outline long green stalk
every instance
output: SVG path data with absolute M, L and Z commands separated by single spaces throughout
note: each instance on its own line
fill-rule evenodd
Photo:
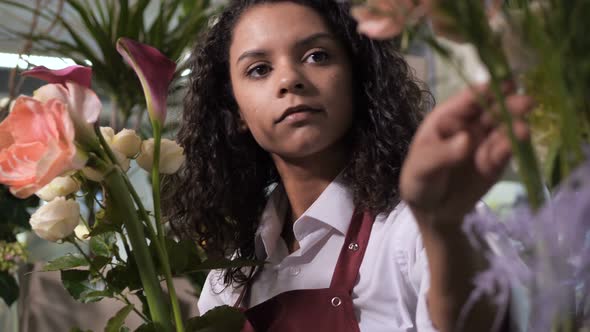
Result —
M 154 210 L 155 220 L 158 238 L 159 242 L 164 254 L 163 256 L 162 263 L 169 295 L 172 304 L 173 312 L 176 328 L 178 332 L 184 332 L 184 328 L 179 304 L 173 282 L 171 270 L 166 250 L 165 235 L 162 223 L 161 216 L 160 189 L 159 166 L 160 162 L 161 132 L 161 124 L 157 121 L 152 121 L 154 137 L 154 155 L 152 173 L 152 187 Z
M 162 228 L 160 212 L 159 177 L 159 147 L 161 139 L 161 130 L 158 125 L 158 139 L 155 138 L 154 165 L 154 169 L 158 169 L 158 177 L 154 183 L 158 183 L 156 189 L 153 189 L 154 195 L 154 207 L 156 218 L 156 222 L 157 232 L 154 231 L 148 214 L 144 207 L 142 202 L 134 188 L 124 173 L 120 173 L 127 188 L 126 192 L 130 193 L 138 208 L 139 212 L 147 227 L 151 240 L 152 240 L 164 271 L 163 271 L 172 305 L 173 313 L 176 326 L 176 331 L 180 332 L 184 332 L 184 329 L 180 307 L 173 282 L 171 270 L 165 244 L 165 235 Z M 104 153 L 103 158 L 107 158 L 116 164 L 116 158 L 101 133 L 97 130 L 97 135 L 104 149 Z M 157 195 L 154 191 L 157 190 Z
M 146 242 L 142 224 L 137 215 L 134 204 L 126 187 L 122 171 L 116 166 L 113 171 L 108 173 L 105 177 L 104 182 L 114 218 L 120 219 L 124 223 L 133 251 L 139 273 L 147 300 L 150 313 L 154 323 L 161 329 L 165 331 L 173 331 L 167 308 L 162 298 L 162 293 L 153 262 Z
M 532 210 L 536 211 L 543 205 L 545 198 L 543 183 L 541 174 L 533 147 L 529 139 L 522 141 L 517 139 L 513 129 L 513 125 L 512 116 L 507 108 L 505 98 L 502 92 L 500 78 L 491 70 L 491 80 L 492 88 L 500 104 L 502 120 L 507 127 L 507 131 L 510 139 L 514 155 L 518 165 L 518 172 L 526 189 L 529 203 Z

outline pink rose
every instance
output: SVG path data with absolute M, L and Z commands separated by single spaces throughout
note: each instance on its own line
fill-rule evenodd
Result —
M 13 110 L 4 121 L 0 123 L 0 182 L 10 187 L 10 191 L 17 197 L 26 198 L 66 171 L 82 168 L 86 161 L 78 155 L 74 141 L 75 131 L 65 103 L 57 99 L 51 99 L 45 102 L 24 96 L 16 99 Z

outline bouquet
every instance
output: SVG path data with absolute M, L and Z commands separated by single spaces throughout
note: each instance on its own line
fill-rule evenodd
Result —
M 106 297 L 118 298 L 127 304 L 105 325 L 108 331 L 122 330 L 126 316 L 133 311 L 145 321 L 140 331 L 196 331 L 214 326 L 221 330 L 238 330 L 243 324 L 244 317 L 235 309 L 222 307 L 205 316 L 187 319 L 181 315 L 172 277 L 193 272 L 232 266 L 254 265 L 258 263 L 223 260 L 206 260 L 202 250 L 192 241 L 178 241 L 166 236 L 160 209 L 160 175 L 178 172 L 184 161 L 183 150 L 176 142 L 160 137 L 166 117 L 166 101 L 169 85 L 177 65 L 153 47 L 120 37 L 116 48 L 138 76 L 142 84 L 154 137 L 143 141 L 133 130 L 123 129 L 118 132 L 109 127 L 98 127 L 97 122 L 102 107 L 99 99 L 91 88 L 91 68 L 77 65 L 58 70 L 37 67 L 22 74 L 49 82 L 36 91 L 32 97 L 22 96 L 17 98 L 8 115 L 0 124 L 0 182 L 8 187 L 15 197 L 26 198 L 36 195 L 46 202 L 31 215 L 30 224 L 33 231 L 45 240 L 71 242 L 79 251 L 50 261 L 44 268 L 45 272 L 60 270 L 63 285 L 74 298 L 82 302 L 94 302 Z M 151 173 L 153 210 L 148 212 L 126 174 L 131 159 L 135 159 L 139 166 Z M 95 222 L 90 223 L 82 216 L 76 193 L 95 193 L 89 188 L 100 186 L 99 193 L 90 198 L 90 209 L 97 207 Z M 139 309 L 128 299 L 132 296 L 138 297 L 143 305 Z M 165 280 L 168 300 L 164 295 L 160 280 Z M 89 251 L 82 249 L 83 244 L 87 244 Z

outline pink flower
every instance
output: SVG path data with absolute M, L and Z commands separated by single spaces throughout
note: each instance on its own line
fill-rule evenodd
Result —
M 92 124 L 97 121 L 102 107 L 101 103 L 97 95 L 89 88 L 91 76 L 91 68 L 80 66 L 71 66 L 60 70 L 50 70 L 44 67 L 36 67 L 29 71 L 24 72 L 23 75 L 33 77 L 44 80 L 53 84 L 48 84 L 43 86 L 34 92 L 34 98 L 42 102 L 46 102 L 52 99 L 58 99 L 64 103 L 74 124 L 76 135 L 76 140 L 81 144 L 85 146 L 94 146 L 97 141 Z
M 119 38 L 116 45 L 117 51 L 122 55 L 125 60 L 133 69 L 139 78 L 143 88 L 146 99 L 148 111 L 151 120 L 163 124 L 166 117 L 166 102 L 169 85 L 174 75 L 176 64 L 161 53 L 156 49 L 152 47 L 127 38 Z
M 51 70 L 43 66 L 39 66 L 27 71 L 23 72 L 22 75 L 38 78 L 49 83 L 55 83 L 64 84 L 68 81 L 74 82 L 86 88 L 90 88 L 92 71 L 90 67 L 87 67 L 78 65 L 74 65 L 58 70 Z
M 354 18 L 358 21 L 358 31 L 374 39 L 388 39 L 397 36 L 404 28 L 408 24 L 414 24 L 420 19 L 431 11 L 432 4 L 432 0 L 422 0 L 418 1 L 412 0 L 368 0 L 367 4 L 353 7 L 351 13 Z
M 78 155 L 74 140 L 75 133 L 73 123 L 68 113 L 66 104 L 56 98 L 44 102 L 28 97 L 18 97 L 16 101 L 13 110 L 4 121 L 0 123 L 0 182 L 10 187 L 10 191 L 17 197 L 26 198 L 47 184 L 57 176 L 67 171 L 84 167 L 85 160 Z

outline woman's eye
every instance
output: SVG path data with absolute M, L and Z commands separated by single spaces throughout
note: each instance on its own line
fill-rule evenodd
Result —
M 327 53 L 323 51 L 315 51 L 307 56 L 304 60 L 306 62 L 317 63 L 321 63 L 327 61 L 329 57 Z
M 247 71 L 247 76 L 255 78 L 259 78 L 263 76 L 264 76 L 270 72 L 270 66 L 263 64 L 262 64 L 254 66 Z

